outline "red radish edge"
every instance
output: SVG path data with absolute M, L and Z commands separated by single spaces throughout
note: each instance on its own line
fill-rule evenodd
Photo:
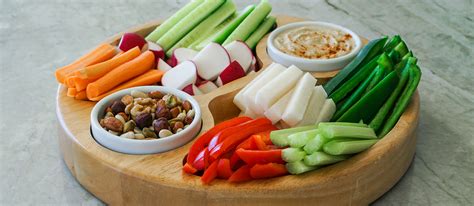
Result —
M 165 53 L 161 46 L 153 42 L 147 41 L 148 45 L 148 50 L 152 51 L 154 54 L 157 61 L 158 64 L 158 59 L 164 59 Z
M 197 67 L 195 63 L 194 62 L 189 60 L 184 62 L 167 72 L 163 75 L 161 83 L 164 85 L 162 86 L 167 86 L 178 89 L 182 90 L 182 89 L 190 84 L 194 84 L 196 82 L 197 78 L 197 70 L 196 72 Z M 182 66 L 188 62 L 192 64 L 194 69 L 193 74 L 186 73 L 180 72 L 181 68 L 178 66 Z M 193 78 L 191 82 L 190 80 L 192 79 L 184 79 L 184 82 L 177 82 L 179 77 L 184 75 L 190 75 L 194 76 L 194 80 Z
M 219 76 L 216 82 L 218 86 L 221 86 L 226 84 L 232 81 L 240 78 L 245 76 L 246 74 L 244 70 L 240 64 L 236 61 L 234 60 L 225 68 Z
M 125 52 L 137 46 L 141 49 L 147 44 L 147 42 L 144 38 L 137 34 L 133 33 L 125 33 L 121 38 L 119 43 L 118 46 L 121 50 Z
M 199 52 L 196 56 L 199 56 L 203 50 L 204 51 L 210 44 L 214 44 L 220 47 L 221 47 L 222 50 L 226 53 L 227 57 L 227 62 L 231 63 L 231 59 L 229 54 L 225 48 L 221 45 L 214 42 L 211 42 L 211 43 L 207 45 L 204 49 Z M 199 73 L 200 69 L 198 63 L 197 65 L 198 75 L 202 77 L 201 73 L 200 75 Z M 207 79 L 204 77 L 202 78 L 208 80 L 212 80 L 216 78 L 216 77 L 212 76 L 214 77 L 211 77 Z M 222 72 L 225 68 L 224 68 L 220 71 Z

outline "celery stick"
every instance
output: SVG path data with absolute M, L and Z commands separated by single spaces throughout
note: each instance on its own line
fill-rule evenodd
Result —
M 282 150 L 282 159 L 286 162 L 294 162 L 298 161 L 303 160 L 303 159 L 306 155 L 306 154 L 302 149 L 298 148 L 287 148 Z
M 296 148 L 300 148 L 306 145 L 306 144 L 309 140 L 313 138 L 319 133 L 318 129 L 314 129 L 314 130 L 305 131 L 292 134 L 288 136 L 288 142 L 291 147 Z
M 369 148 L 370 147 L 378 141 L 377 139 L 363 140 L 354 140 L 343 139 L 339 140 L 333 140 L 327 143 L 323 146 L 323 151 L 327 153 L 332 155 L 336 155 L 353 154 L 361 152 Z
M 270 16 L 266 18 L 250 36 L 245 42 L 251 49 L 254 49 L 255 47 L 262 38 L 272 29 L 275 24 L 276 20 L 276 18 L 272 16 Z
M 317 134 L 314 138 L 309 140 L 307 144 L 303 148 L 306 153 L 309 154 L 313 154 L 314 152 L 322 150 L 324 144 L 328 142 L 330 140 L 319 134 Z
M 158 39 L 157 43 L 166 51 L 169 49 L 178 41 L 196 26 L 202 21 L 206 18 L 221 5 L 226 1 L 224 0 L 207 0 L 201 4 L 185 17 L 180 21 L 170 30 L 160 38 Z
M 155 42 L 160 38 L 175 25 L 203 2 L 205 1 L 203 0 L 194 0 L 189 3 L 185 6 L 183 7 L 165 21 L 161 24 L 155 28 L 155 30 L 150 33 L 145 39 L 149 41 Z
M 235 19 L 222 30 L 214 36 L 213 36 L 211 41 L 221 44 L 225 41 L 230 34 L 238 27 L 255 8 L 255 6 L 253 5 L 249 5 L 242 11 L 236 19 Z
M 230 16 L 236 11 L 236 7 L 232 1 L 228 0 L 208 17 L 177 42 L 173 47 L 166 52 L 167 57 L 171 57 L 174 49 L 182 47 L 187 47 L 212 28 L 214 28 Z
M 325 138 L 332 139 L 350 138 L 365 139 L 376 139 L 377 137 L 375 134 L 374 130 L 372 128 L 356 127 L 351 126 L 329 125 L 320 125 L 319 128 L 321 133 Z
M 314 153 L 305 157 L 304 158 L 304 162 L 306 165 L 315 166 L 321 166 L 335 163 L 346 159 L 349 157 L 346 155 L 333 155 L 327 154 L 323 152 L 316 152 Z
M 227 38 L 224 42 L 223 45 L 225 45 L 236 40 L 238 40 L 245 41 L 250 35 L 270 12 L 272 8 L 270 4 L 269 4 L 267 0 L 263 0 L 256 6 L 255 10 L 250 13 L 244 20 Z
M 319 122 L 318 129 L 320 125 L 321 126 L 345 126 L 362 127 L 368 127 L 368 125 L 363 123 L 359 123 L 345 122 L 321 122 L 320 124 Z
M 311 166 L 307 165 L 302 161 L 298 161 L 296 162 L 287 163 L 286 166 L 287 169 L 290 174 L 300 174 L 320 168 L 316 166 Z
M 289 145 L 288 138 L 288 136 L 294 133 L 310 130 L 315 129 L 318 127 L 315 125 L 311 125 L 309 126 L 298 127 L 286 129 L 273 131 L 270 134 L 270 138 L 273 144 L 280 147 L 284 147 Z

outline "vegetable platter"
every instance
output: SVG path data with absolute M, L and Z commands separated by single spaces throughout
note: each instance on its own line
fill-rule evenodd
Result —
M 193 96 L 201 110 L 202 127 L 197 137 L 182 146 L 168 152 L 143 155 L 132 155 L 113 151 L 98 143 L 91 134 L 90 114 L 95 103 L 91 101 L 79 101 L 67 96 L 67 86 L 59 85 L 57 93 L 57 102 L 58 132 L 61 153 L 68 168 L 80 184 L 101 200 L 112 205 L 286 205 L 354 205 L 369 204 L 389 190 L 403 175 L 412 161 L 415 151 L 416 135 L 415 131 L 418 123 L 419 103 L 419 94 L 415 91 L 399 119 L 387 135 L 371 147 L 343 161 L 310 172 L 302 171 L 300 167 L 287 167 L 293 169 L 290 173 L 306 173 L 298 175 L 289 175 L 267 179 L 254 180 L 237 184 L 221 179 L 209 180 L 206 185 L 201 182 L 210 176 L 205 172 L 201 177 L 185 173 L 192 173 L 183 169 L 191 148 L 201 136 L 218 124 L 234 118 L 241 114 L 241 109 L 234 104 L 234 99 L 237 94 L 273 63 L 266 51 L 268 34 L 255 45 L 256 71 L 222 86 L 209 93 Z M 163 21 L 152 21 L 113 36 L 104 42 L 111 45 L 118 45 L 124 33 L 133 33 L 146 37 Z M 293 22 L 304 21 L 299 18 L 281 15 L 275 15 L 277 28 Z M 318 84 L 325 83 L 339 71 L 310 73 L 318 79 Z M 298 150 L 296 144 L 290 141 L 290 146 L 283 156 L 283 160 L 298 158 L 292 150 Z M 262 167 L 255 167 L 255 176 L 265 176 Z M 250 157 L 253 152 L 240 149 L 236 153 Z M 286 174 L 286 168 L 272 167 L 275 171 Z M 322 161 L 312 156 L 308 158 L 308 162 Z M 338 151 L 336 147 L 328 147 L 328 151 Z M 341 95 L 342 91 L 334 90 L 335 95 Z M 349 113 L 342 115 L 345 119 L 353 113 Z M 365 45 L 366 40 L 362 39 Z

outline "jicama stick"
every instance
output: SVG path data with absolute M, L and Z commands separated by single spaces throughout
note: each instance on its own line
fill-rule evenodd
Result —
M 78 100 L 87 100 L 87 95 L 85 90 L 80 92 L 79 92 L 75 95 L 75 99 Z
M 67 77 L 74 73 L 77 69 L 87 66 L 91 65 L 107 60 L 111 58 L 115 55 L 116 51 L 115 47 L 109 44 L 104 43 L 99 45 L 99 46 L 72 63 L 56 70 L 55 74 L 56 78 L 59 83 L 64 83 Z
M 108 91 L 118 85 L 144 73 L 150 69 L 151 69 L 154 64 L 155 58 L 153 52 L 149 51 L 146 51 L 139 56 L 132 60 L 121 65 L 108 73 L 96 81 L 91 83 L 87 86 L 87 95 L 89 99 L 96 97 Z
M 129 61 L 130 61 L 140 55 L 141 52 L 138 46 L 131 49 L 124 53 L 106 61 L 96 64 L 77 70 L 74 74 L 79 77 L 83 79 L 89 80 L 96 80 L 101 77 L 103 76 L 115 68 Z
M 74 96 L 78 93 L 77 92 L 75 88 L 68 88 L 67 91 L 67 96 L 70 97 L 76 97 Z
M 138 86 L 142 86 L 149 85 L 159 82 L 164 73 L 163 71 L 153 69 L 129 81 L 124 83 L 117 87 L 97 97 L 91 98 L 89 98 L 89 100 L 94 101 L 98 101 L 103 98 L 111 94 L 120 90 Z

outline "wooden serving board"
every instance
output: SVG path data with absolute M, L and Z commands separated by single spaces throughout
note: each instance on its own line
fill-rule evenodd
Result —
M 239 184 L 233 184 L 220 180 L 215 180 L 210 186 L 202 185 L 199 177 L 182 173 L 182 161 L 190 146 L 191 142 L 177 149 L 164 153 L 149 155 L 131 155 L 115 152 L 102 146 L 95 141 L 90 132 L 90 113 L 95 103 L 86 101 L 78 101 L 66 96 L 66 88 L 59 85 L 57 93 L 58 136 L 62 155 L 67 166 L 79 183 L 98 198 L 111 205 L 267 205 L 336 205 L 360 205 L 367 204 L 375 200 L 391 188 L 406 171 L 414 156 L 416 139 L 415 132 L 418 123 L 419 103 L 419 95 L 416 93 L 407 109 L 391 132 L 383 139 L 369 149 L 343 162 L 301 175 L 292 175 L 264 180 L 257 180 Z M 237 116 L 240 112 L 232 102 L 233 96 L 247 83 L 257 75 L 253 73 L 245 77 L 228 84 L 209 94 L 196 96 L 202 110 L 203 127 L 202 131 L 208 130 L 216 123 Z M 257 47 L 258 63 L 260 68 L 270 64 L 270 59 L 265 55 L 265 38 Z M 145 35 L 152 31 L 160 21 L 154 21 L 126 31 Z M 302 19 L 285 16 L 277 16 L 278 25 Z M 123 33 L 111 37 L 107 42 L 116 44 Z M 313 74 L 318 77 L 330 77 L 336 73 Z

